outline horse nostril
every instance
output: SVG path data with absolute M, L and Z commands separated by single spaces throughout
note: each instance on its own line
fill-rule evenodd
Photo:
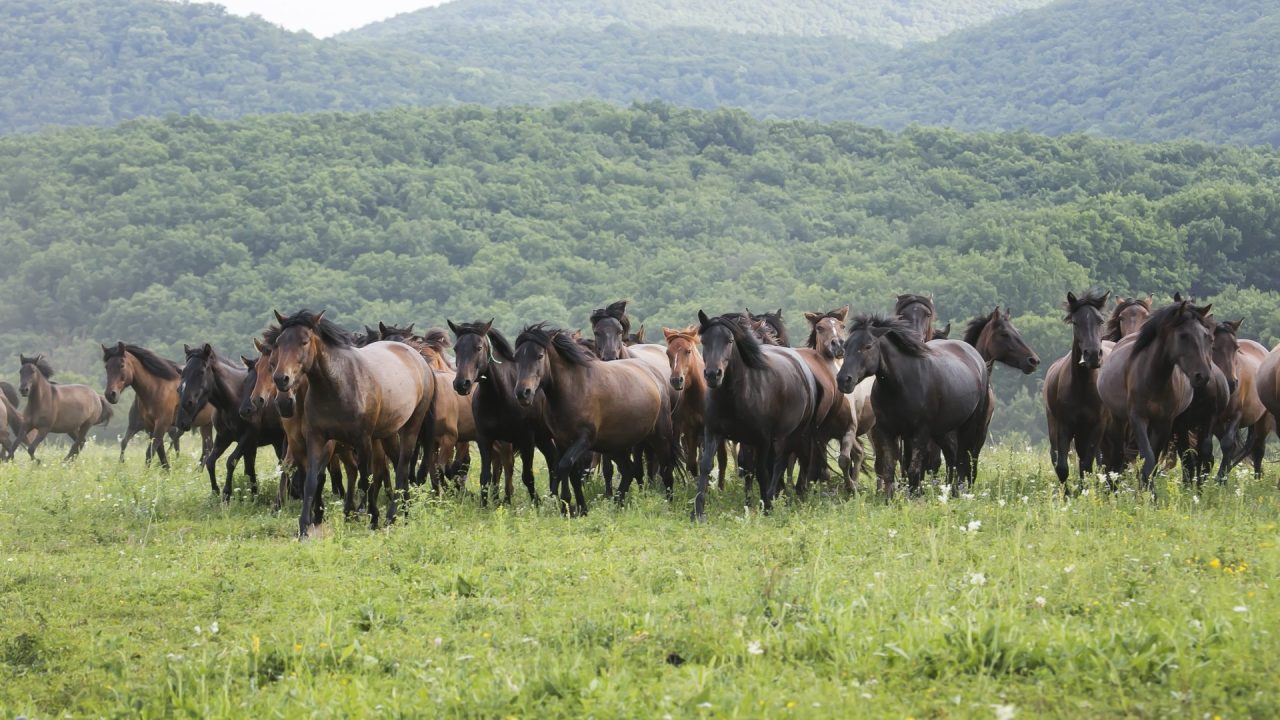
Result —
M 1033 367 L 1039 366 L 1040 362 L 1039 358 L 1033 356 L 1028 359 L 1028 363 Z

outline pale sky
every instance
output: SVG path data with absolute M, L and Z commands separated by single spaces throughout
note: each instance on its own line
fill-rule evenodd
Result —
M 256 14 L 268 21 L 291 30 L 306 30 L 318 37 L 325 37 L 393 16 L 397 14 L 441 4 L 447 0 L 211 0 L 215 4 L 222 5 L 231 13 L 244 16 Z

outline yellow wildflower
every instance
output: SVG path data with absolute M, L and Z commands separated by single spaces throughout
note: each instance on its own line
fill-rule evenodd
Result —
M 1219 559 L 1215 557 L 1208 563 L 1209 567 L 1216 569 L 1221 568 L 1221 563 Z

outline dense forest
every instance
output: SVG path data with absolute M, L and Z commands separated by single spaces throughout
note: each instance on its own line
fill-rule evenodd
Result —
M 632 298 L 634 316 L 650 328 L 689 324 L 697 312 L 784 307 L 793 328 L 803 323 L 801 312 L 851 303 L 856 310 L 886 311 L 899 291 L 933 292 L 943 318 L 959 321 L 1001 303 L 1046 360 L 1065 350 L 1069 337 L 1058 307 L 1067 291 L 1095 284 L 1124 294 L 1189 292 L 1212 299 L 1223 317 L 1246 317 L 1243 333 L 1272 345 L 1280 331 L 1280 152 L 1182 142 L 1147 146 L 1075 135 L 1053 138 L 1026 133 L 987 134 L 916 128 L 894 133 L 853 124 L 755 120 L 741 110 L 696 111 L 652 102 L 624 109 L 599 102 L 538 109 L 453 108 L 267 116 L 226 123 L 193 116 L 134 121 L 109 130 L 71 129 L 0 140 L 0 358 L 45 350 L 68 375 L 99 379 L 97 343 L 125 339 L 177 355 L 183 342 L 207 340 L 227 354 L 244 351 L 274 309 L 323 308 L 349 327 L 380 320 L 429 324 L 493 317 L 507 331 L 537 320 L 582 327 L 590 310 L 618 297 Z M 1024 432 L 1040 426 L 1036 378 L 998 370 L 996 384 L 1004 399 L 996 427 Z
M 712 29 L 724 32 L 795 36 L 838 36 L 891 45 L 931 40 L 951 32 L 1029 8 L 1043 6 L 1052 0 L 792 0 L 783 4 L 772 0 L 453 0 L 442 5 L 405 14 L 344 34 L 347 39 L 385 40 L 418 33 L 454 29 L 496 31 L 535 29 L 604 29 L 615 25 L 646 30 L 678 27 Z
M 676 12 L 665 2 L 603 3 L 466 0 L 398 17 L 330 41 L 283 31 L 260 20 L 231 17 L 214 6 L 142 0 L 0 0 L 0 132 L 29 131 L 53 124 L 106 125 L 134 117 L 195 113 L 218 118 L 282 111 L 354 110 L 476 102 L 489 105 L 548 104 L 595 98 L 622 104 L 655 99 L 699 108 L 740 107 L 759 117 L 849 120 L 896 130 L 913 123 L 971 129 L 1024 129 L 1053 134 L 1077 132 L 1149 141 L 1191 138 L 1215 142 L 1280 145 L 1280 9 L 1266 0 L 1137 0 L 1125 3 L 1065 0 L 897 50 L 884 44 L 902 41 L 892 28 L 957 27 L 1039 2 L 897 2 L 788 5 L 787 21 L 819 27 L 836 8 L 869 32 L 820 37 L 793 34 L 761 0 L 682 4 Z M 858 20 L 865 13 L 888 13 L 889 21 Z

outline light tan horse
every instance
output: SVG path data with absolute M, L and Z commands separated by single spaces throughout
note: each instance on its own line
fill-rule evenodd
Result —
M 176 364 L 140 346 L 119 342 L 114 346 L 101 345 L 107 377 L 104 395 L 108 403 L 116 404 L 126 386 L 134 389 L 144 429 L 149 435 L 151 452 L 160 458 L 161 465 L 168 470 L 170 466 L 165 449 L 164 438 L 175 425 L 179 399 L 180 369 Z M 214 408 L 207 405 L 194 419 L 191 427 L 200 431 L 203 443 L 202 458 L 211 446 Z
M 21 363 L 19 393 L 27 399 L 23 414 L 25 437 L 29 456 L 34 459 L 36 449 L 50 433 L 67 434 L 74 441 L 63 461 L 72 460 L 83 447 L 89 430 L 94 425 L 107 424 L 113 413 L 104 398 L 88 386 L 79 384 L 65 385 L 52 382 L 53 369 L 43 354 L 32 357 L 20 356 Z

